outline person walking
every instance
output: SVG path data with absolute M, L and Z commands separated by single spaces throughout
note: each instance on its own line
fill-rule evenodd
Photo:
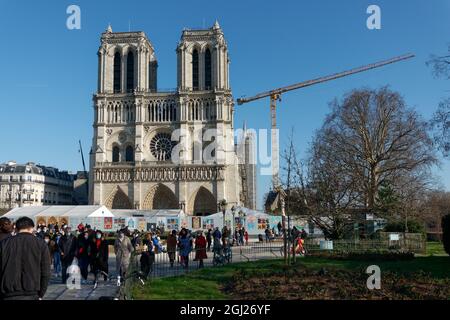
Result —
M 210 251 L 211 251 L 212 237 L 212 231 L 213 230 L 209 229 L 206 235 L 207 245 L 207 250 Z
M 228 244 L 230 234 L 229 233 L 227 226 L 224 226 L 222 234 L 222 241 L 223 247 L 226 247 Z
M 192 241 L 186 229 L 183 228 L 180 232 L 180 236 L 179 243 L 181 262 L 182 266 L 186 269 L 188 268 L 189 260 L 189 255 L 192 250 Z
M 78 260 L 78 267 L 79 265 L 81 275 L 84 282 L 86 282 L 88 277 L 89 271 L 88 273 L 89 263 L 89 252 L 90 248 L 89 243 L 89 236 L 88 232 L 83 229 L 81 231 L 80 229 L 80 234 L 77 239 L 76 244 L 77 251 L 76 252 L 76 256 Z
M 153 248 L 152 233 L 151 235 L 151 232 L 145 235 L 143 242 L 143 251 L 140 258 L 140 267 L 145 279 L 146 279 L 153 270 L 153 266 L 155 259 L 155 254 Z
M 199 261 L 199 268 L 203 268 L 204 264 L 203 260 L 207 258 L 207 254 L 206 250 L 207 242 L 205 237 L 204 236 L 202 231 L 198 231 L 197 237 L 195 239 L 195 257 L 194 261 Z
M 222 235 L 217 226 L 213 234 L 213 249 L 214 259 L 216 256 L 220 256 L 222 253 L 222 246 L 221 241 Z
M 238 231 L 238 245 L 240 246 L 244 245 L 244 230 L 242 226 Z
M 58 246 L 60 251 L 61 261 L 61 268 L 62 284 L 66 284 L 68 278 L 67 274 L 67 270 L 71 265 L 76 254 L 76 240 L 75 236 L 71 233 L 69 228 L 66 225 L 61 231 L 61 236 L 58 242 Z
M 172 230 L 167 239 L 167 252 L 169 259 L 170 263 L 170 267 L 173 268 L 176 254 L 177 241 L 176 230 Z
M 109 253 L 107 241 L 105 239 L 102 232 L 99 230 L 97 230 L 94 238 L 91 243 L 91 248 L 90 253 L 91 261 L 93 268 L 93 273 L 95 278 L 94 287 L 97 287 L 99 274 L 102 273 L 105 283 L 108 279 L 108 269 L 109 271 L 108 265 Z
M 50 237 L 49 246 L 50 253 L 53 263 L 53 271 L 55 276 L 58 277 L 60 276 L 62 270 L 61 265 L 61 258 L 60 249 L 58 245 L 59 240 L 61 236 L 59 233 L 53 236 L 53 237 L 54 238 Z
M 245 245 L 248 245 L 249 237 L 248 231 L 244 229 L 244 233 Z
M 119 231 L 117 239 L 115 240 L 114 249 L 116 256 L 116 269 L 119 275 L 122 279 L 125 278 L 130 262 L 131 254 L 134 250 L 131 242 L 129 238 L 125 236 L 124 230 L 123 229 Z
M 277 225 L 278 234 L 280 235 L 282 231 L 282 223 L 279 221 Z
M 136 230 L 133 232 L 133 236 L 131 241 L 134 249 L 135 251 L 141 244 L 141 237 L 139 233 L 140 232 Z
M 270 234 L 271 234 L 270 228 L 268 226 L 265 230 L 265 238 L 266 242 L 269 242 L 271 238 Z
M 48 248 L 44 241 L 38 238 L 33 235 L 33 230 L 35 226 L 33 220 L 27 217 L 21 217 L 16 222 L 17 236 L 9 237 L 0 242 L 0 300 L 41 300 L 46 293 L 50 277 L 50 257 Z
M 13 229 L 13 225 L 9 219 L 5 217 L 1 217 L 3 218 L 0 218 L 0 241 L 1 241 L 11 236 L 12 236 Z

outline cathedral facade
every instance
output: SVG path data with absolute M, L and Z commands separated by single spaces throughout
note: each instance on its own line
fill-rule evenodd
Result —
M 253 136 L 244 129 L 236 141 L 233 118 L 234 105 L 229 78 L 229 61 L 227 44 L 222 30 L 217 21 L 212 28 L 199 30 L 184 30 L 176 49 L 177 57 L 177 88 L 170 91 L 159 91 L 157 85 L 157 60 L 154 48 L 144 32 L 113 32 L 111 26 L 101 35 L 101 43 L 98 53 L 98 89 L 93 98 L 95 114 L 93 142 L 90 155 L 90 203 L 104 205 L 113 209 L 182 209 L 190 215 L 205 215 L 217 212 L 220 204 L 224 199 L 229 206 L 236 205 L 256 209 L 256 186 Z

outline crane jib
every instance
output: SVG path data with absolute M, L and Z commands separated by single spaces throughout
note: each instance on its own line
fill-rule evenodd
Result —
M 352 69 L 343 72 L 332 74 L 327 76 L 305 81 L 292 85 L 275 89 L 273 90 L 261 93 L 249 98 L 241 98 L 236 101 L 240 105 L 257 100 L 263 98 L 272 96 L 276 96 L 286 92 L 329 81 L 343 77 L 373 69 L 397 62 L 415 57 L 413 53 L 400 56 L 396 57 L 386 60 Z

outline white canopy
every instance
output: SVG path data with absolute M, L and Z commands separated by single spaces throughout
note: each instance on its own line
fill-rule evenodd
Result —
M 36 206 L 24 207 L 16 208 L 7 213 L 5 216 L 11 219 L 16 219 L 25 216 L 30 218 L 49 217 L 75 217 L 79 218 L 110 217 L 114 217 L 110 210 L 103 206 L 97 205 L 95 206 Z
M 42 206 L 38 207 L 32 206 L 28 206 L 30 207 L 18 207 L 11 210 L 3 216 L 14 220 L 19 218 L 25 216 L 32 218 L 37 214 L 49 208 L 49 206 Z

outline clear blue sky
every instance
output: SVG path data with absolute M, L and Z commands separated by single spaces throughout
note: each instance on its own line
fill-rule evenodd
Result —
M 250 0 L 230 1 L 203 0 L 189 1 L 75 1 L 12 1 L 0 0 L 0 35 L 3 43 L 0 52 L 0 90 L 1 126 L 0 162 L 13 159 L 19 162 L 33 161 L 73 171 L 82 169 L 77 142 L 81 138 L 86 155 L 91 146 L 93 116 L 92 93 L 96 90 L 97 74 L 97 52 L 100 35 L 110 22 L 114 31 L 140 30 L 145 31 L 156 49 L 159 65 L 159 88 L 172 88 L 176 86 L 176 45 L 184 26 L 192 28 L 210 26 L 218 19 L 225 33 L 231 58 L 231 83 L 235 97 L 248 96 L 262 91 L 373 62 L 412 51 L 418 56 L 412 60 L 284 95 L 278 114 L 282 147 L 286 145 L 288 133 L 294 127 L 297 150 L 304 156 L 315 130 L 319 128 L 329 110 L 328 102 L 352 89 L 365 86 L 375 88 L 389 84 L 393 90 L 401 92 L 409 105 L 415 107 L 427 120 L 436 109 L 440 99 L 450 94 L 450 82 L 434 79 L 425 63 L 431 53 L 444 54 L 450 41 L 450 0 L 395 0 L 261 1 Z M 245 119 L 250 128 L 267 128 L 269 124 L 268 101 L 262 100 L 245 106 L 237 107 L 236 122 L 239 127 Z M 378 4 L 382 11 L 382 30 L 369 31 L 366 27 L 366 10 L 369 4 Z M 81 6 L 82 30 L 71 30 L 66 29 L 66 9 L 71 3 Z M 442 167 L 434 171 L 445 187 L 450 190 L 450 161 L 444 161 Z M 259 177 L 259 203 L 270 184 L 270 177 Z

